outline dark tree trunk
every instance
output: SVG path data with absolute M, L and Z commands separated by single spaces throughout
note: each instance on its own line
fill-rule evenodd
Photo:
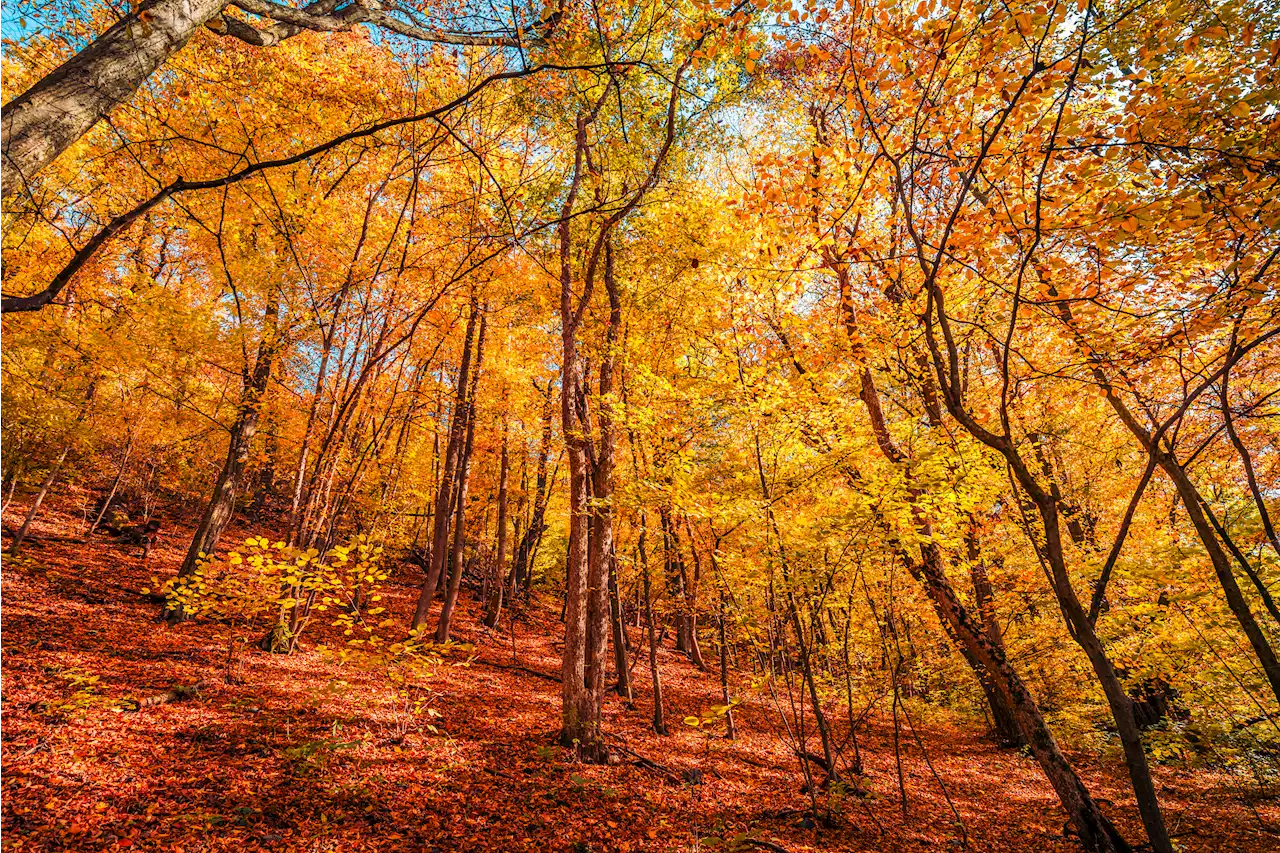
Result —
M 728 680 L 728 650 L 725 611 L 725 603 L 722 597 L 718 617 L 720 679 L 723 704 L 729 709 L 725 711 L 726 725 L 726 738 L 731 739 L 736 739 L 736 728 Z
M 965 651 L 971 667 L 980 682 L 992 715 L 993 728 L 996 736 L 1003 745 L 1016 748 L 1025 746 L 1026 742 L 1013 709 L 995 682 L 995 678 L 979 660 L 973 657 L 966 644 L 960 643 L 961 650 Z M 988 573 L 987 565 L 982 557 L 976 531 L 971 531 L 967 539 L 969 572 L 974 589 L 976 607 L 982 625 L 991 643 L 1007 656 L 1003 641 L 1003 636 L 995 609 L 993 590 Z
M 787 554 L 771 504 L 771 494 L 766 476 L 758 434 L 755 439 L 755 456 L 761 496 L 765 502 L 768 521 L 777 545 L 778 561 L 782 574 L 782 582 L 787 599 L 787 613 L 798 644 L 803 681 L 808 689 L 823 752 L 828 781 L 840 780 L 834 745 L 816 686 L 809 645 L 800 618 Z
M 502 608 L 505 583 L 508 541 L 508 488 L 509 468 L 508 425 L 504 420 L 504 425 L 501 449 L 498 497 L 497 532 L 497 550 L 492 571 L 490 575 L 490 588 L 486 606 L 484 624 L 491 628 L 498 624 Z
M 36 495 L 20 529 L 15 535 L 8 550 L 9 556 L 17 555 L 42 504 L 49 490 L 61 471 L 63 463 L 73 446 L 73 440 L 69 440 L 48 473 Z M 98 380 L 96 376 L 89 384 L 82 404 L 73 423 L 71 430 L 73 435 L 88 414 L 89 408 L 96 394 Z
M 16 491 L 16 487 L 21 477 L 21 466 L 15 463 L 5 475 L 3 504 L 0 507 L 0 512 L 6 511 L 12 501 Z
M 513 599 L 518 589 L 528 590 L 531 583 L 535 557 L 542 537 L 546 530 L 545 515 L 549 499 L 551 484 L 548 474 L 548 464 L 552 432 L 552 385 L 549 381 L 544 399 L 542 429 L 536 469 L 534 502 L 529 524 L 519 542 L 513 562 L 510 594 Z
M 589 116 L 579 115 L 576 121 L 574 172 L 558 229 L 560 266 L 562 345 L 561 420 L 569 471 L 569 536 L 567 552 L 564 623 L 565 637 L 562 664 L 562 723 L 559 741 L 586 761 L 603 759 L 599 710 L 587 682 L 592 647 L 588 635 L 591 619 L 589 598 L 590 550 L 590 511 L 589 506 L 590 474 L 587 450 L 589 426 L 587 419 L 585 370 L 577 339 L 581 315 L 573 288 L 570 217 L 581 180 Z
M 454 489 L 458 457 L 461 453 L 466 431 L 466 400 L 471 360 L 471 352 L 479 310 L 477 302 L 473 299 L 465 335 L 463 354 L 459 369 L 451 427 L 433 515 L 433 529 L 429 562 L 411 625 L 411 631 L 419 631 L 425 623 L 443 571 L 448 550 L 448 532 L 454 504 Z
M 611 553 L 609 561 L 609 586 L 611 623 L 616 675 L 615 691 L 631 706 L 633 699 L 629 663 L 629 644 L 626 630 L 624 613 L 618 583 L 616 557 Z
M 482 369 L 487 318 L 481 307 L 480 327 L 476 345 L 474 372 L 462 415 L 467 426 L 463 451 L 458 463 L 457 478 L 456 516 L 451 554 L 451 567 L 448 583 L 435 634 L 435 642 L 440 643 L 448 642 L 451 620 L 459 592 L 463 573 L 463 552 L 465 548 L 465 522 L 469 468 L 473 449 L 476 414 L 476 397 Z
M 648 643 L 648 658 L 653 689 L 653 728 L 658 735 L 667 735 L 665 720 L 660 669 L 657 656 L 658 640 L 653 608 L 651 580 L 646 550 L 646 514 L 642 511 L 640 515 L 640 533 L 638 541 L 638 550 L 642 572 L 643 598 L 643 606 L 646 623 Z
M 268 424 L 265 452 L 266 459 L 257 476 L 257 484 L 252 502 L 249 510 L 255 520 L 260 521 L 275 490 L 276 478 L 276 460 L 279 450 L 275 432 L 275 424 Z
M 1060 748 L 1044 720 L 1041 710 L 1020 677 L 1006 659 L 1003 649 L 992 643 L 986 630 L 971 616 L 960 602 L 942 568 L 940 555 L 935 545 L 929 544 L 921 547 L 920 577 L 940 618 L 950 625 L 955 635 L 986 668 L 1011 707 L 1034 756 L 1054 789 L 1086 848 L 1092 851 L 1129 851 L 1129 847 L 1108 819 L 1103 815 Z

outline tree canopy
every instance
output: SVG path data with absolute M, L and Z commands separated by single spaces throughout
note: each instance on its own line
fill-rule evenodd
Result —
M 488 627 L 543 594 L 564 612 L 558 741 L 583 763 L 616 761 L 604 697 L 646 682 L 654 728 L 666 732 L 658 651 L 667 632 L 696 668 L 720 671 L 724 701 L 686 725 L 732 732 L 739 703 L 764 702 L 785 732 L 809 792 L 859 784 L 858 707 L 904 709 L 943 709 L 1031 756 L 1085 850 L 1181 849 L 1152 768 L 1171 762 L 1275 762 L 1280 702 L 1280 535 L 1280 9 L 1259 0 L 920 0 L 690 0 L 534 3 L 146 0 L 138 5 L 17 3 L 4 11 L 3 473 L 11 558 L 21 553 L 45 502 L 83 502 L 87 528 L 134 536 L 149 551 L 161 526 L 183 525 L 176 564 L 152 567 L 157 605 L 170 624 L 230 626 L 231 644 L 375 659 L 397 690 L 456 653 L 454 608 L 472 584 Z M 1123 768 L 1137 820 L 1122 820 L 1079 768 L 1095 752 Z M 390 563 L 410 573 L 413 601 L 383 602 Z M 223 535 L 230 526 L 255 532 L 247 548 Z

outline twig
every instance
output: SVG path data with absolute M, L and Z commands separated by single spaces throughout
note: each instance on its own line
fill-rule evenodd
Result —
M 137 703 L 135 707 L 122 709 L 127 712 L 136 713 L 143 709 L 177 701 L 181 701 L 196 695 L 210 684 L 208 680 L 203 680 L 189 687 L 176 685 L 168 691 L 150 696 L 141 700 L 131 700 Z
M 681 783 L 685 781 L 684 777 L 669 768 L 630 749 L 615 742 L 612 747 L 632 757 L 635 765 L 652 770 L 674 781 Z
M 791 853 L 786 848 L 774 843 L 762 840 L 748 838 L 741 841 L 743 845 L 756 847 L 762 849 L 773 851 L 776 853 Z
M 518 672 L 558 683 L 563 682 L 560 676 L 535 670 L 518 664 L 504 664 L 486 660 L 477 657 L 474 661 L 490 667 Z

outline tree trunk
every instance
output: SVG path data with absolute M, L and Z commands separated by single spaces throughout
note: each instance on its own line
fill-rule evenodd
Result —
M 278 426 L 273 423 L 269 423 L 266 430 L 267 436 L 264 449 L 266 460 L 264 465 L 258 472 L 255 493 L 249 510 L 256 523 L 260 522 L 269 502 L 274 495 L 276 483 L 276 461 L 279 454 L 279 448 L 276 436 Z
M 1252 646 L 1276 699 L 1280 702 L 1280 661 L 1255 618 L 1233 572 L 1230 559 L 1225 552 L 1201 507 L 1201 496 L 1181 465 L 1169 453 L 1161 452 L 1158 461 L 1173 481 L 1190 519 L 1208 553 L 1215 573 L 1223 590 L 1229 608 Z
M 1039 707 L 1020 677 L 1009 663 L 1002 648 L 992 643 L 988 634 L 961 604 L 942 569 L 941 557 L 935 544 L 929 543 L 921 547 L 920 575 L 931 601 L 940 616 L 992 676 L 1013 711 L 1033 754 L 1059 798 L 1086 849 L 1093 851 L 1129 851 L 1129 847 L 1111 823 L 1101 812 L 1049 730 Z
M 766 477 L 758 434 L 755 438 L 755 455 L 761 495 L 765 503 L 768 521 L 777 544 L 778 561 L 782 574 L 782 581 L 788 603 L 787 610 L 798 644 L 803 680 L 808 689 L 822 746 L 829 781 L 839 780 L 835 750 L 827 722 L 816 687 L 809 648 L 803 629 L 793 587 L 789 562 L 771 502 L 772 498 Z
M 73 445 L 73 439 L 69 438 L 67 443 L 43 482 L 28 512 L 20 529 L 12 541 L 8 552 L 10 556 L 18 554 L 21 545 L 25 539 L 40 507 L 50 488 L 60 472 L 62 466 Z M 84 401 L 80 407 L 71 429 L 72 436 L 88 414 L 90 406 L 96 394 L 98 379 L 96 375 L 88 384 Z
M 434 637 L 437 644 L 442 644 L 448 641 L 450 632 L 451 619 L 459 593 L 463 571 L 465 543 L 465 523 L 468 486 L 468 474 L 474 425 L 468 427 L 467 446 L 461 458 L 458 470 L 458 483 L 453 538 L 450 550 L 450 569 L 444 597 Z
M 1108 654 L 1073 587 L 1068 573 L 1061 533 L 1058 496 L 1042 487 L 1033 475 L 1021 455 L 1010 441 L 981 431 L 951 395 L 947 395 L 948 409 L 979 439 L 1001 452 L 1006 459 L 1017 483 L 1032 500 L 1041 520 L 1043 542 L 1032 539 L 1031 545 L 1039 551 L 1039 557 L 1047 566 L 1050 581 L 1068 630 L 1089 661 L 1110 708 L 1122 746 L 1139 813 L 1152 848 L 1157 853 L 1172 853 L 1172 844 L 1166 828 L 1143 745 L 1131 698 L 1125 689 Z
M 692 583 L 685 586 L 686 595 L 685 600 L 687 611 L 687 622 L 686 627 L 688 634 L 687 641 L 689 658 L 700 671 L 706 672 L 708 668 L 703 657 L 697 633 L 697 598 L 700 585 L 702 572 L 700 559 L 697 549 L 697 545 L 692 528 L 686 515 L 685 523 L 689 538 L 689 547 L 694 563 L 694 573 Z
M 835 747 L 817 689 L 812 662 L 810 645 L 804 635 L 793 591 L 790 586 L 789 572 L 784 568 L 783 582 L 787 589 L 789 608 L 792 620 L 792 627 L 796 634 L 799 649 L 803 680 L 808 688 L 821 743 L 829 781 L 838 781 L 840 777 L 837 765 Z M 786 559 L 783 555 L 781 564 L 786 566 Z
M 39 172 L 113 110 L 131 98 L 143 82 L 188 42 L 200 27 L 221 13 L 227 0 L 147 0 L 119 20 L 95 40 L 4 107 L 0 135 L 4 153 L 0 180 L 6 200 L 25 188 Z
M 178 574 L 179 579 L 192 574 L 201 558 L 213 553 L 234 511 L 235 495 L 247 462 L 259 421 L 262 400 L 268 384 L 279 343 L 276 327 L 279 307 L 278 298 L 274 294 L 268 299 L 263 334 L 251 373 L 247 367 L 239 410 L 230 430 L 227 456 L 216 480 L 214 488 Z M 171 623 L 186 619 L 180 606 L 168 611 L 166 615 Z
M 509 436 L 509 424 L 505 420 L 501 448 L 497 525 L 497 552 L 491 576 L 491 586 L 483 624 L 491 628 L 497 626 L 501 613 L 505 584 L 508 541 L 508 520 Z
M 71 448 L 71 444 L 67 443 L 63 450 L 51 468 L 37 493 L 20 529 L 15 536 L 8 551 L 9 556 L 14 556 L 18 554 L 21 546 L 25 539 L 42 503 L 50 488 L 60 472 L 64 461 Z
M 430 559 L 411 625 L 411 631 L 419 631 L 426 620 L 444 567 L 448 546 L 448 533 L 453 507 L 453 489 L 458 458 L 465 440 L 466 425 L 465 420 L 466 398 L 471 359 L 471 350 L 479 309 L 473 298 L 464 340 L 464 348 L 457 381 L 454 410 L 434 512 Z
M 524 588 L 527 592 L 532 576 L 533 564 L 541 538 L 546 529 L 545 514 L 549 498 L 550 483 L 547 470 L 552 432 L 553 410 L 551 402 L 553 387 L 549 381 L 543 403 L 542 430 L 536 472 L 534 502 L 529 524 L 520 540 L 513 560 L 510 596 L 513 600 L 518 589 Z
M 726 725 L 726 737 L 731 740 L 736 738 L 736 729 L 728 681 L 728 650 L 725 619 L 725 603 L 722 596 L 718 616 L 720 680 L 723 704 L 729 709 L 725 711 Z
M 1007 656 L 994 603 L 994 593 L 987 570 L 987 566 L 981 555 L 977 532 L 970 531 L 967 540 L 969 572 L 974 591 L 976 607 L 982 625 L 991 643 Z M 973 659 L 970 666 L 978 677 L 991 712 L 994 732 L 1001 744 L 1011 747 L 1020 748 L 1027 745 L 1013 709 L 995 683 L 995 678 L 979 660 Z M 960 649 L 967 652 L 967 645 L 960 643 Z
M 1280 661 L 1258 624 L 1235 578 L 1230 560 L 1201 508 L 1203 498 L 1176 457 L 1174 447 L 1159 433 L 1153 433 L 1142 425 L 1116 391 L 1096 354 L 1086 349 L 1091 365 L 1091 372 L 1100 385 L 1109 404 L 1141 446 L 1165 472 L 1175 486 L 1191 521 L 1208 554 L 1214 571 L 1223 589 L 1228 606 L 1253 648 L 1274 695 L 1280 702 Z M 1063 322 L 1074 331 L 1074 318 L 1068 303 L 1061 301 L 1056 303 Z M 1168 844 L 1162 845 L 1152 838 L 1158 849 L 1169 848 Z
M 124 473 L 134 445 L 134 436 L 131 434 L 128 442 L 117 473 L 113 479 L 106 497 L 99 511 L 84 534 L 84 538 L 88 539 L 95 531 L 108 511 L 116 493 Z
M 562 381 L 562 412 L 569 468 L 569 539 L 566 563 L 565 638 L 562 666 L 562 720 L 561 743 L 587 757 L 599 750 L 599 721 L 592 712 L 591 696 L 587 686 L 588 628 L 589 621 L 588 463 L 574 412 L 582 385 L 581 368 L 573 344 L 566 342 L 564 375 Z
M 621 298 L 615 276 L 614 257 L 610 235 L 606 231 L 601 237 L 604 241 L 604 281 L 610 305 L 610 312 L 599 369 L 598 402 L 594 412 L 599 434 L 588 459 L 590 470 L 590 508 L 588 558 L 588 609 L 586 677 L 592 716 L 598 716 L 602 708 L 605 689 L 610 624 L 617 630 L 617 619 L 611 617 L 611 586 L 616 593 L 614 561 L 613 498 L 616 435 L 612 411 L 613 377 L 618 335 L 622 315 Z M 579 409 L 580 429 L 589 429 L 591 412 L 584 405 Z M 626 678 L 626 657 L 624 647 L 621 651 L 620 680 Z
M 686 573 L 677 530 L 668 509 L 664 507 L 659 510 L 660 516 L 660 526 L 663 533 L 664 565 L 664 577 L 667 583 L 668 593 L 680 602 L 679 609 L 674 613 L 676 650 L 688 656 L 691 648 L 688 619 Z
M 476 398 L 483 361 L 484 347 L 487 318 L 480 307 L 481 317 L 476 347 L 474 372 L 462 413 L 466 428 L 464 448 L 458 463 L 457 476 L 456 516 L 451 557 L 451 569 L 435 635 L 436 643 L 448 642 L 451 619 L 460 589 L 463 571 L 463 553 L 465 546 L 465 519 L 468 488 L 469 466 L 473 450 L 476 413 Z
M 6 475 L 7 483 L 2 506 L 0 506 L 0 512 L 6 511 L 13 499 L 20 477 L 21 471 L 19 466 L 15 464 Z
M 660 670 L 657 657 L 658 640 L 653 610 L 653 604 L 650 574 L 646 550 L 646 521 L 645 514 L 642 510 L 640 517 L 641 526 L 638 542 L 638 549 L 642 571 L 643 597 L 643 604 L 648 636 L 648 657 L 653 688 L 653 724 L 655 732 L 660 735 L 668 734 L 665 722 Z
M 590 565 L 590 512 L 588 501 L 590 473 L 587 452 L 588 441 L 584 366 L 576 343 L 581 315 L 573 289 L 570 217 L 580 183 L 587 144 L 585 131 L 590 117 L 580 114 L 576 120 L 574 171 L 558 228 L 560 265 L 562 345 L 561 420 L 569 471 L 569 539 L 566 557 L 565 636 L 562 663 L 562 724 L 559 741 L 585 760 L 594 761 L 603 757 L 599 713 L 587 684 L 589 649 L 588 633 L 590 620 L 589 585 Z
M 618 582 L 616 557 L 611 553 L 609 561 L 609 583 L 611 626 L 612 630 L 616 676 L 615 688 L 618 695 L 624 699 L 629 707 L 634 703 L 630 675 L 627 633 Z

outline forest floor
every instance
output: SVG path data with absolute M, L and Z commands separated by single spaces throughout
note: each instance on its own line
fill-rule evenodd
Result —
M 20 556 L 3 560 L 3 821 L 5 850 L 324 851 L 708 851 L 741 849 L 745 837 L 792 851 L 1075 851 L 1080 847 L 1063 833 L 1064 816 L 1034 761 L 995 746 L 967 721 L 916 720 L 932 769 L 908 734 L 901 745 L 906 815 L 899 799 L 892 725 L 874 714 L 861 736 L 866 796 L 819 799 L 837 807 L 834 819 L 814 826 L 796 760 L 778 731 L 778 716 L 765 698 L 750 698 L 738 712 L 739 739 L 709 738 L 680 722 L 720 701 L 717 673 L 702 673 L 669 648 L 662 651 L 670 736 L 651 732 L 649 680 L 638 665 L 636 710 L 611 696 L 606 706 L 606 728 L 631 750 L 672 770 L 677 779 L 627 761 L 611 766 L 580 765 L 555 744 L 560 686 L 553 680 L 509 667 L 514 660 L 531 672 L 558 673 L 558 615 L 548 603 L 529 605 L 517 621 L 514 645 L 506 618 L 499 631 L 485 631 L 476 620 L 477 604 L 464 593 L 457 635 L 477 646 L 470 666 L 444 666 L 433 681 L 436 734 L 398 708 L 395 692 L 371 673 L 345 670 L 336 686 L 332 666 L 312 647 L 288 657 L 246 652 L 242 684 L 224 684 L 225 627 L 197 622 L 169 628 L 156 620 L 157 606 L 139 593 L 153 575 L 172 574 L 189 538 L 189 527 L 171 526 L 147 562 L 133 549 L 99 536 L 79 542 L 80 512 L 68 506 L 45 508 Z M 1222 774 L 1160 765 L 1157 779 L 1171 829 L 1186 851 L 1280 850 L 1280 805 L 1256 797 Z M 1130 840 L 1141 832 L 1120 764 L 1090 754 L 1072 755 L 1087 783 Z M 390 610 L 403 621 L 413 608 L 415 572 L 399 571 Z M 204 682 L 192 697 L 130 712 L 126 702 Z M 15 503 L 4 515 L 6 529 L 19 526 L 25 508 Z M 940 779 L 960 816 L 963 833 L 941 792 Z

